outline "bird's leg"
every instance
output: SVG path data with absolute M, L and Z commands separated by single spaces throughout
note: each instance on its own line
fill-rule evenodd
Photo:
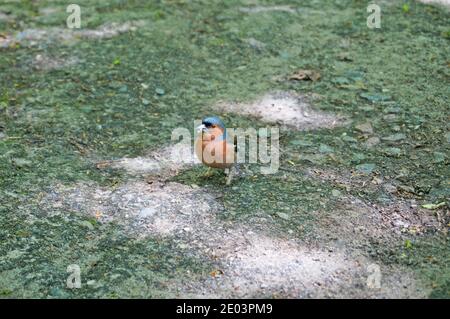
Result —
M 234 174 L 235 172 L 235 166 L 233 165 L 232 167 L 228 169 L 229 168 L 225 169 L 225 172 L 227 175 L 226 185 L 230 185 Z
M 211 167 L 208 167 L 207 171 L 203 174 L 204 177 L 208 177 L 212 176 L 212 171 Z

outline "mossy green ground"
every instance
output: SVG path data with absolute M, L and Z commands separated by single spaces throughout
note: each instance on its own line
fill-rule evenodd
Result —
M 211 113 L 210 105 L 219 100 L 249 100 L 275 89 L 318 94 L 322 97 L 314 103 L 317 108 L 342 114 L 354 122 L 349 126 L 308 132 L 283 132 L 280 143 L 283 151 L 281 165 L 286 167 L 314 165 L 352 171 L 360 164 L 374 164 L 375 173 L 400 180 L 406 191 L 403 196 L 417 198 L 421 204 L 445 202 L 447 206 L 439 210 L 445 214 L 450 196 L 449 151 L 450 59 L 449 14 L 446 10 L 409 1 L 394 1 L 382 5 L 382 29 L 372 30 L 366 26 L 366 1 L 353 0 L 282 2 L 299 8 L 298 13 L 279 12 L 243 13 L 237 8 L 249 5 L 244 1 L 162 1 L 154 2 L 110 0 L 106 1 L 78 1 L 82 9 L 82 28 L 94 28 L 104 23 L 144 20 L 146 24 L 135 31 L 104 40 L 81 40 L 72 45 L 54 43 L 31 47 L 17 46 L 0 50 L 0 130 L 4 135 L 0 141 L 0 295 L 4 297 L 170 297 L 174 294 L 164 289 L 165 284 L 174 278 L 203 276 L 212 270 L 208 263 L 181 255 L 171 248 L 171 241 L 133 240 L 123 236 L 111 225 L 94 225 L 94 230 L 79 225 L 86 217 L 68 213 L 61 217 L 47 217 L 38 206 L 39 195 L 58 183 L 70 184 L 79 181 L 95 181 L 103 185 L 113 185 L 126 180 L 127 176 L 119 171 L 96 169 L 93 160 L 135 156 L 170 142 L 171 130 Z M 315 220 L 307 213 L 327 203 L 332 187 L 301 178 L 293 174 L 286 179 L 278 175 L 241 179 L 220 199 L 230 213 L 225 217 L 241 223 L 261 209 L 271 215 L 281 211 L 291 216 L 289 222 L 279 218 L 280 225 L 288 229 L 313 228 Z M 427 234 L 411 238 L 411 244 L 393 243 L 392 247 L 375 247 L 371 257 L 413 269 L 432 290 L 430 297 L 448 298 L 450 294 L 450 244 L 445 234 Z M 15 16 L 13 21 L 0 21 L 0 33 L 8 34 L 27 28 L 65 27 L 65 1 L 3 1 L 0 10 Z M 100 287 L 75 290 L 65 290 L 66 268 L 72 262 L 83 268 L 83 280 L 100 279 L 107 283 Z M 79 63 L 49 72 L 30 69 L 30 62 L 38 53 L 61 58 L 78 57 Z M 221 175 L 202 180 L 200 168 L 181 173 L 175 179 L 188 184 L 208 185 L 218 191 L 224 187 Z M 366 150 L 353 126 L 368 120 L 382 140 L 379 146 Z M 323 77 L 318 81 L 279 81 L 298 69 L 318 69 Z M 228 125 L 234 127 L 255 126 L 255 121 L 231 114 L 220 114 Z M 253 37 L 267 46 L 257 51 L 244 41 Z M 358 189 L 357 195 L 382 202 L 383 194 L 368 194 Z M 57 8 L 56 12 L 46 16 L 38 13 L 45 7 Z M 277 1 L 262 1 L 260 5 L 282 4 Z M 408 12 L 401 8 L 405 2 L 409 4 Z

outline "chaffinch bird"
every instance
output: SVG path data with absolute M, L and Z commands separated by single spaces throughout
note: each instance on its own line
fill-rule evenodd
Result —
M 230 184 L 235 170 L 236 152 L 234 142 L 227 139 L 227 134 L 225 125 L 219 117 L 208 117 L 202 120 L 202 124 L 197 128 L 199 133 L 195 143 L 195 151 L 197 156 L 206 166 L 214 168 L 224 169 L 227 176 L 226 185 Z

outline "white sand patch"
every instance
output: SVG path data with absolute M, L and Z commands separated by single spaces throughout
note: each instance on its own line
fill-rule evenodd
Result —
M 282 291 L 286 291 L 288 295 L 298 296 L 307 291 L 314 290 L 315 285 L 326 284 L 330 286 L 335 282 L 339 282 L 339 274 L 352 269 L 356 266 L 356 262 L 347 260 L 339 253 L 329 253 L 314 249 L 308 249 L 285 240 L 275 239 L 254 234 L 248 238 L 249 244 L 228 257 L 229 264 L 224 271 L 231 283 L 233 290 L 239 291 L 238 295 L 251 295 L 259 293 L 272 294 Z
M 162 167 L 159 161 L 152 158 L 138 157 L 136 158 L 124 158 L 113 162 L 112 168 L 123 168 L 128 172 L 132 174 L 140 174 L 155 173 L 161 171 Z
M 356 258 L 347 254 L 344 248 L 335 247 L 331 250 L 313 246 L 297 240 L 279 236 L 266 217 L 255 218 L 249 223 L 239 223 L 223 220 L 219 216 L 226 213 L 224 207 L 216 200 L 217 196 L 202 188 L 173 183 L 131 181 L 112 189 L 106 188 L 93 184 L 79 184 L 69 187 L 58 187 L 44 197 L 41 202 L 43 210 L 83 214 L 95 218 L 102 224 L 113 222 L 122 226 L 125 234 L 133 238 L 157 237 L 170 238 L 185 254 L 208 260 L 216 265 L 218 270 L 212 275 L 197 281 L 174 287 L 182 296 L 199 297 L 269 297 L 274 295 L 294 298 L 307 297 L 373 296 L 378 297 L 417 297 L 416 290 L 409 289 L 415 285 L 414 279 L 408 279 L 410 273 L 394 271 L 395 281 L 386 281 L 384 290 L 372 290 L 366 286 L 367 268 L 371 261 L 360 256 Z M 412 283 L 405 288 L 398 286 L 408 281 Z M 92 226 L 90 231 L 96 231 Z
M 276 11 L 281 12 L 296 13 L 297 11 L 292 6 L 286 5 L 278 5 L 276 6 L 260 6 L 244 7 L 240 7 L 239 10 L 240 11 L 244 13 L 250 13 L 248 14 L 255 13 L 276 12 Z
M 39 8 L 39 14 L 43 16 L 48 16 L 59 12 L 60 10 L 59 8 L 53 7 L 45 7 L 43 8 Z
M 450 0 L 418 0 L 420 1 L 427 4 L 437 4 L 444 5 L 450 7 Z
M 146 23 L 143 21 L 135 21 L 131 22 L 126 22 L 121 24 L 119 23 L 111 23 L 105 24 L 95 29 L 88 30 L 90 29 L 78 31 L 78 36 L 94 39 L 111 38 L 119 35 L 126 32 L 131 31 L 135 31 L 139 27 L 143 26 Z
M 263 232 L 253 232 L 246 227 L 237 227 L 225 230 L 224 234 L 219 230 L 216 235 L 209 238 L 205 243 L 212 248 L 219 247 L 221 255 L 213 255 L 222 268 L 215 270 L 211 277 L 197 283 L 191 283 L 186 286 L 186 294 L 191 297 L 206 298 L 268 298 L 272 297 L 303 298 L 355 298 L 415 298 L 425 296 L 410 273 L 383 266 L 381 275 L 383 279 L 381 288 L 375 289 L 367 285 L 367 279 L 370 273 L 367 268 L 375 263 L 362 255 L 355 257 L 348 254 L 341 248 L 335 248 L 326 250 L 283 238 L 278 238 Z
M 71 57 L 63 59 L 64 58 L 53 57 L 43 54 L 38 54 L 32 59 L 31 64 L 32 68 L 43 71 L 48 71 L 61 69 L 65 67 L 71 66 L 76 64 L 80 61 L 77 58 Z
M 111 161 L 111 167 L 118 169 L 125 169 L 130 174 L 150 174 L 168 176 L 177 174 L 179 170 L 191 167 L 200 164 L 200 162 L 193 152 L 193 148 L 188 145 L 181 143 L 177 144 L 171 145 L 159 150 L 154 151 L 145 156 L 134 158 L 124 158 L 119 160 Z
M 3 36 L 0 40 L 0 47 L 6 48 L 12 46 L 17 43 L 21 45 L 30 47 L 45 44 L 51 44 L 57 42 L 67 44 L 74 44 L 80 39 L 84 38 L 93 39 L 104 39 L 111 38 L 130 31 L 134 31 L 139 27 L 143 26 L 146 22 L 138 20 L 122 23 L 107 23 L 95 29 L 73 29 L 56 27 L 43 29 L 27 29 L 17 33 Z
M 244 103 L 222 102 L 218 103 L 215 108 L 223 112 L 229 112 L 248 116 L 252 116 L 269 123 L 284 125 L 300 130 L 310 130 L 325 127 L 330 128 L 342 125 L 344 121 L 341 117 L 331 114 L 315 110 L 308 103 L 306 97 L 289 92 L 275 92 L 264 95 L 262 98 L 250 103 Z
M 219 278 L 220 285 L 213 279 L 203 283 L 192 283 L 185 292 L 208 297 L 212 294 L 219 296 L 251 296 L 258 293 L 281 292 L 295 295 L 305 291 L 314 291 L 321 286 L 315 286 L 316 282 L 331 285 L 334 280 L 339 283 L 339 272 L 354 268 L 354 262 L 345 260 L 344 256 L 306 248 L 285 239 L 278 239 L 256 233 L 254 228 L 238 226 L 221 221 L 217 216 L 223 212 L 223 207 L 215 200 L 214 196 L 199 188 L 194 188 L 176 183 L 154 183 L 132 182 L 110 190 L 90 184 L 80 184 L 73 188 L 61 188 L 42 201 L 52 203 L 52 207 L 64 208 L 68 211 L 77 211 L 97 218 L 101 223 L 115 222 L 121 225 L 130 236 L 145 237 L 171 237 L 182 246 L 189 248 L 192 254 L 203 258 L 208 257 L 222 265 L 223 276 Z
M 130 235 L 141 237 L 150 236 L 163 236 L 174 235 L 178 232 L 184 232 L 190 229 L 195 229 L 199 227 L 210 219 L 213 211 L 220 210 L 213 196 L 199 189 L 177 183 L 154 183 L 150 184 L 139 181 L 122 185 L 113 190 L 96 186 L 92 184 L 79 184 L 74 187 L 62 187 L 49 194 L 43 199 L 42 203 L 53 208 L 62 208 L 70 212 L 76 211 L 95 218 L 104 223 L 115 222 L 122 225 Z

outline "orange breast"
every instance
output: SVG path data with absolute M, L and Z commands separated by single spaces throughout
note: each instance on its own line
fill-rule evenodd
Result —
M 231 167 L 234 163 L 236 158 L 234 147 L 234 145 L 229 143 L 225 140 L 216 140 L 214 135 L 206 134 L 200 134 L 195 143 L 195 151 L 198 158 L 206 165 L 210 167 L 217 168 L 227 168 Z

